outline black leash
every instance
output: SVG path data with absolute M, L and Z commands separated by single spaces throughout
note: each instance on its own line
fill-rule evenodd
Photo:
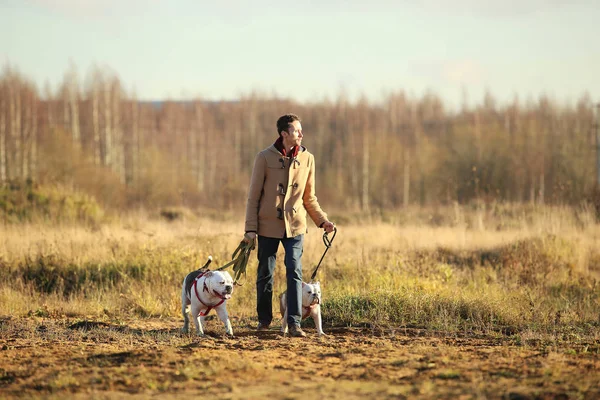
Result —
M 337 229 L 335 226 L 334 228 L 333 234 L 330 240 L 326 231 L 323 235 L 323 241 L 326 247 L 326 248 L 318 264 L 314 270 L 311 277 L 311 282 L 313 281 L 316 276 L 317 273 L 322 261 L 330 247 L 332 246 L 332 243 L 337 233 Z

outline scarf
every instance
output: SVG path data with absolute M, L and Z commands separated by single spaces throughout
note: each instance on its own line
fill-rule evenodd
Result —
M 277 150 L 284 156 L 288 156 L 286 148 L 283 145 L 283 137 L 281 136 L 275 141 L 274 145 Z M 289 156 L 293 158 L 296 158 L 298 154 L 299 150 L 299 146 L 293 146 L 291 150 L 291 154 Z

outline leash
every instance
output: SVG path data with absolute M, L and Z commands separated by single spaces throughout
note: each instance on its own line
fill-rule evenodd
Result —
M 232 261 L 231 261 L 215 270 L 219 271 L 229 267 L 229 266 L 233 265 L 234 284 L 241 286 L 244 284 L 238 282 L 243 273 L 245 279 L 246 277 L 246 271 L 247 265 L 251 251 L 255 248 L 255 244 L 253 240 L 248 242 L 242 240 L 232 255 Z
M 313 281 L 316 276 L 317 273 L 322 261 L 330 247 L 332 246 L 332 243 L 337 233 L 337 229 L 335 226 L 334 228 L 333 234 L 330 240 L 326 231 L 323 235 L 323 241 L 326 247 L 326 248 L 318 264 L 314 270 L 311 276 L 311 282 Z
M 247 241 L 242 240 L 232 255 L 232 260 L 216 270 L 219 271 L 227 268 L 233 265 L 234 279 L 234 283 L 240 286 L 244 285 L 238 281 L 243 274 L 246 279 L 246 271 L 249 258 L 251 252 L 255 247 L 255 241 Z M 333 234 L 330 240 L 326 231 L 323 235 L 323 241 L 326 248 L 318 264 L 312 274 L 311 281 L 315 278 L 319 268 L 324 258 L 332 244 L 337 233 L 337 229 L 335 226 L 334 229 Z

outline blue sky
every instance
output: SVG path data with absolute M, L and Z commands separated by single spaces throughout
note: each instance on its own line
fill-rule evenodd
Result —
M 266 95 L 275 94 L 303 101 L 319 101 L 326 97 L 332 99 L 343 92 L 353 100 L 361 95 L 378 102 L 388 92 L 403 89 L 410 95 L 418 97 L 429 91 L 436 93 L 451 107 L 460 105 L 466 92 L 467 104 L 479 103 L 487 89 L 500 103 L 512 100 L 516 94 L 524 101 L 546 94 L 562 103 L 572 103 L 587 91 L 594 101 L 600 101 L 600 0 L 450 0 L 360 1 L 356 0 L 252 1 L 150 0 L 0 0 L 0 61 L 15 67 L 42 88 L 47 81 L 55 89 L 72 63 L 77 67 L 82 84 L 93 66 L 109 68 L 119 76 L 128 92 L 134 89 L 141 99 L 187 98 L 234 99 L 255 90 Z

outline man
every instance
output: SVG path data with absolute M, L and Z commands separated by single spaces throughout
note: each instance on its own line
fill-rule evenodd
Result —
M 285 252 L 285 261 L 287 282 L 288 320 L 289 332 L 291 336 L 302 337 L 307 336 L 300 327 L 302 311 L 302 271 L 301 258 L 303 251 L 303 239 L 307 229 L 307 214 L 317 226 L 323 228 L 327 233 L 334 231 L 334 224 L 328 220 L 326 213 L 322 211 L 315 194 L 315 165 L 314 156 L 301 145 L 303 134 L 299 117 L 293 114 L 286 114 L 279 118 L 276 125 L 279 136 L 275 143 L 259 153 L 255 159 L 246 208 L 245 239 L 248 243 L 258 238 L 257 309 L 259 323 L 258 330 L 267 330 L 273 318 L 272 311 L 273 277 L 278 247 L 282 242 Z

